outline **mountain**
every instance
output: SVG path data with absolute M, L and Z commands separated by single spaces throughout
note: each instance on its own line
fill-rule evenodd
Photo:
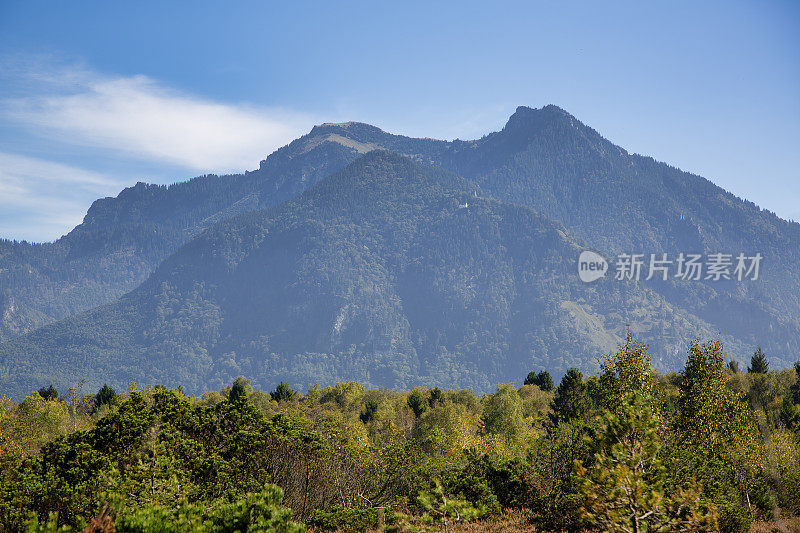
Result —
M 238 175 L 223 176 L 207 175 L 169 186 L 140 183 L 124 190 L 115 198 L 104 198 L 94 202 L 81 224 L 56 242 L 41 244 L 0 240 L 0 342 L 54 321 L 109 302 L 138 286 L 159 263 L 190 239 L 215 223 L 239 213 L 252 211 L 275 205 L 295 196 L 324 177 L 340 169 L 374 147 L 327 131 L 335 126 L 324 125 L 269 156 L 256 171 Z
M 4 345 L 1 365 L 4 388 L 18 394 L 48 380 L 62 387 L 87 378 L 92 385 L 107 381 L 118 387 L 132 379 L 178 386 L 193 392 L 218 387 L 243 373 L 264 386 L 284 379 L 300 385 L 354 378 L 373 386 L 407 387 L 419 383 L 488 389 L 499 381 L 515 381 L 530 368 L 547 367 L 560 372 L 613 348 L 632 319 L 664 322 L 659 349 L 694 335 L 711 334 L 697 319 L 671 307 L 645 288 L 608 281 L 594 286 L 579 282 L 573 267 L 581 246 L 566 235 L 563 226 L 525 207 L 474 196 L 473 184 L 449 172 L 423 165 L 392 153 L 376 149 L 294 199 L 274 208 L 237 216 L 210 228 L 163 262 L 143 285 L 111 304 L 49 326 Z M 641 303 L 632 313 L 622 309 L 631 301 Z
M 649 285 L 673 305 L 684 308 L 713 325 L 715 331 L 735 337 L 749 346 L 732 346 L 735 357 L 747 358 L 756 344 L 762 344 L 780 365 L 794 361 L 800 352 L 800 224 L 791 223 L 738 198 L 705 179 L 648 158 L 630 154 L 606 140 L 566 112 L 552 105 L 542 109 L 518 108 L 503 130 L 474 143 L 468 155 L 453 159 L 452 168 L 475 181 L 485 193 L 496 198 L 525 205 L 564 224 L 570 234 L 609 254 L 627 253 L 660 254 L 698 253 L 763 254 L 765 263 L 757 282 L 745 283 L 710 281 L 683 283 L 673 280 Z
M 519 107 L 502 130 L 478 140 L 419 145 L 406 140 L 387 139 L 371 129 L 360 134 L 359 141 L 385 146 L 409 157 L 448 169 L 473 181 L 483 195 L 526 206 L 563 224 L 571 236 L 613 258 L 618 253 L 664 254 L 674 258 L 681 254 L 761 254 L 764 258 L 759 280 L 748 283 L 706 280 L 688 282 L 653 280 L 646 285 L 675 307 L 682 308 L 711 325 L 712 331 L 737 339 L 730 344 L 731 355 L 740 360 L 747 359 L 758 344 L 765 348 L 779 366 L 792 363 L 800 353 L 800 224 L 784 220 L 716 186 L 708 180 L 646 157 L 627 153 L 559 107 L 550 105 L 539 109 Z
M 255 172 L 225 177 L 207 176 L 168 187 L 139 184 L 114 198 L 96 201 L 82 224 L 55 244 L 0 243 L 2 302 L 5 342 L 0 345 L 0 386 L 22 392 L 51 380 L 63 385 L 87 376 L 93 384 L 144 378 L 203 391 L 245 373 L 266 387 L 284 379 L 299 384 L 354 378 L 373 385 L 407 386 L 420 383 L 486 388 L 541 366 L 557 373 L 572 365 L 591 369 L 629 327 L 650 344 L 657 368 L 676 369 L 690 337 L 721 337 L 731 356 L 742 361 L 760 344 L 779 367 L 795 360 L 800 349 L 800 225 L 786 222 L 700 177 L 625 151 L 554 105 L 538 109 L 519 107 L 502 130 L 469 142 L 401 137 L 361 123 L 325 124 L 269 156 Z M 615 281 L 610 277 L 588 285 L 578 281 L 576 258 L 587 247 L 610 258 L 619 253 L 761 253 L 764 258 L 760 279 L 753 281 Z

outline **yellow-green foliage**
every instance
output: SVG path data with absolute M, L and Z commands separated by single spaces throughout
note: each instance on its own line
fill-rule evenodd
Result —
M 617 352 L 608 356 L 601 366 L 601 375 L 599 379 L 605 406 L 612 409 L 619 405 L 626 394 L 637 393 L 648 402 L 653 399 L 657 380 L 651 366 L 647 345 L 637 342 L 634 338 L 632 333 L 628 332 L 624 343 L 619 346 Z
M 679 487 L 671 493 L 664 490 L 668 475 L 660 457 L 661 440 L 658 433 L 664 425 L 647 399 L 635 392 L 623 396 L 615 412 L 606 411 L 597 422 L 597 429 L 587 435 L 587 444 L 594 452 L 592 464 L 587 468 L 582 460 L 576 461 L 576 472 L 583 500 L 581 508 L 583 524 L 592 529 L 613 532 L 694 531 L 716 530 L 718 526 L 718 515 L 714 504 L 704 500 L 696 486 Z
M 763 452 L 762 439 L 754 413 L 743 399 L 727 386 L 722 345 L 717 341 L 711 341 L 702 345 L 695 341 L 690 344 L 688 361 L 682 377 L 679 403 L 681 411 L 679 424 L 689 442 L 700 448 L 716 450 L 742 462 L 745 468 L 756 468 L 761 464 Z
M 459 454 L 461 450 L 478 443 L 477 432 L 479 414 L 471 412 L 462 404 L 446 400 L 429 409 L 417 420 L 412 433 L 415 440 L 419 442 L 428 453 L 436 455 L 454 456 Z
M 41 530 L 54 510 L 59 513 L 54 526 L 84 527 L 106 501 L 118 509 L 149 508 L 150 521 L 182 508 L 191 515 L 199 504 L 220 510 L 224 502 L 247 502 L 265 485 L 276 484 L 285 491 L 285 503 L 299 520 L 330 516 L 325 522 L 347 528 L 348 520 L 377 521 L 377 508 L 391 507 L 386 516 L 402 517 L 390 527 L 472 519 L 511 509 L 526 509 L 540 530 L 624 530 L 637 521 L 640 532 L 662 528 L 713 529 L 717 524 L 728 532 L 745 530 L 753 518 L 769 518 L 776 508 L 783 513 L 800 513 L 799 384 L 795 369 L 758 374 L 736 373 L 725 365 L 723 348 L 717 341 L 690 344 L 686 366 L 680 374 L 660 375 L 651 369 L 647 348 L 630 336 L 603 362 L 601 376 L 584 378 L 574 369 L 552 393 L 533 385 L 499 384 L 494 392 L 480 396 L 471 391 L 418 387 L 411 391 L 369 390 L 355 381 L 312 387 L 304 394 L 284 388 L 280 396 L 253 389 L 246 379 L 198 398 L 158 387 L 142 388 L 133 383 L 111 403 L 92 411 L 93 397 L 71 388 L 61 399 L 45 400 L 36 392 L 20 402 L 0 399 L 0 530 L 19 530 L 34 512 Z

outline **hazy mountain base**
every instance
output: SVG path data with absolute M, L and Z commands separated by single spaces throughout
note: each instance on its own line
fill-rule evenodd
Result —
M 641 284 L 603 280 L 590 285 L 578 281 L 575 261 L 582 247 L 568 237 L 563 227 L 526 208 L 474 196 L 470 183 L 437 168 L 421 166 L 389 152 L 373 151 L 289 203 L 267 210 L 242 215 L 214 226 L 167 259 L 141 287 L 113 303 L 3 344 L 0 353 L 0 383 L 4 392 L 15 397 L 51 382 L 62 389 L 86 378 L 91 388 L 106 382 L 119 387 L 131 380 L 183 387 L 188 393 L 217 388 L 240 374 L 249 375 L 258 386 L 269 387 L 282 380 L 302 387 L 352 378 L 370 386 L 405 388 L 419 384 L 489 389 L 492 383 L 509 381 L 531 367 L 545 367 L 559 374 L 572 366 L 595 368 L 600 356 L 612 350 L 629 324 L 652 340 L 657 368 L 675 368 L 688 338 L 714 336 L 711 326 L 669 303 Z

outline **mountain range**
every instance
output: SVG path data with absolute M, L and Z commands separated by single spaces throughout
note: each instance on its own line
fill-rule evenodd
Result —
M 323 124 L 267 157 L 255 171 L 229 176 L 207 175 L 167 187 L 141 183 L 93 203 L 81 224 L 53 244 L 0 241 L 0 392 L 18 397 L 46 384 L 64 388 L 86 379 L 89 386 L 124 386 L 129 380 L 183 387 L 189 393 L 218 388 L 243 374 L 265 389 L 283 380 L 300 387 L 354 378 L 369 386 L 408 387 L 419 384 L 487 390 L 499 382 L 520 381 L 529 370 L 547 369 L 557 375 L 572 366 L 591 371 L 630 329 L 649 344 L 654 365 L 661 370 L 678 370 L 691 338 L 721 338 L 731 358 L 743 361 L 760 345 L 778 367 L 797 360 L 800 336 L 800 225 L 783 220 L 702 178 L 618 147 L 562 109 L 550 105 L 539 109 L 519 107 L 502 130 L 468 142 L 401 137 L 362 123 Z M 620 254 L 762 254 L 758 280 L 614 279 L 613 272 L 590 284 L 578 278 L 577 256 L 590 248 L 611 261 Z

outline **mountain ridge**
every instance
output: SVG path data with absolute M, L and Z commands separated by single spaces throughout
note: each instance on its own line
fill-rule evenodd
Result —
M 63 387 L 86 378 L 93 385 L 103 380 L 119 386 L 130 380 L 183 386 L 187 392 L 203 392 L 245 373 L 265 388 L 285 379 L 297 386 L 352 378 L 374 386 L 404 387 L 422 384 L 489 390 L 495 382 L 512 380 L 531 366 L 548 366 L 559 373 L 611 350 L 633 315 L 602 316 L 627 300 L 656 303 L 644 316 L 669 316 L 672 329 L 681 328 L 669 348 L 673 353 L 688 334 L 712 334 L 708 326 L 695 327 L 696 318 L 666 306 L 645 288 L 605 280 L 602 287 L 578 282 L 573 261 L 583 246 L 570 238 L 562 225 L 525 207 L 475 196 L 471 182 L 438 168 L 426 166 L 389 151 L 375 149 L 292 200 L 266 209 L 238 215 L 205 230 L 164 261 L 140 287 L 112 303 L 5 343 L 0 350 L 0 385 L 17 395 L 48 379 Z
M 674 281 L 646 283 L 647 297 L 636 291 L 636 303 L 651 314 L 653 307 L 668 306 L 670 316 L 682 316 L 678 330 L 723 336 L 734 358 L 742 360 L 759 343 L 779 366 L 793 362 L 800 337 L 800 225 L 786 222 L 702 178 L 618 147 L 556 105 L 537 109 L 520 106 L 501 130 L 472 141 L 419 139 L 388 133 L 377 127 L 355 122 L 322 124 L 267 157 L 254 172 L 224 177 L 209 175 L 170 186 L 136 184 L 114 198 L 95 201 L 82 224 L 60 241 L 43 245 L 0 243 L 0 257 L 13 267 L 0 272 L 0 355 L 16 335 L 114 300 L 151 278 L 178 251 L 218 225 L 302 198 L 330 176 L 374 152 L 383 150 L 400 155 L 461 185 L 464 196 L 459 202 L 476 205 L 489 200 L 530 209 L 557 225 L 573 244 L 602 251 L 609 257 L 621 252 L 658 253 L 765 252 L 763 279 L 749 284 L 699 282 L 690 284 Z M 598 310 L 566 298 L 559 305 L 563 325 L 571 321 L 596 332 L 599 339 L 616 336 L 593 325 L 620 314 L 611 306 Z M 669 326 L 661 317 L 634 326 L 651 338 Z M 542 286 L 532 297 L 542 300 L 557 298 L 558 288 Z M 678 342 L 662 342 L 666 362 L 673 356 Z M 353 245 L 354 233 L 341 243 L 346 249 Z M 615 289 L 607 288 L 606 299 L 619 297 Z

